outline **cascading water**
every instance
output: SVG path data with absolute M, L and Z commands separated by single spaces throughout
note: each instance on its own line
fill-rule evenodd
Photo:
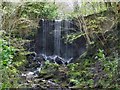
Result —
M 55 24 L 54 37 L 54 54 L 60 56 L 60 51 L 61 47 L 60 49 L 61 45 L 61 20 L 55 20 Z
M 64 22 L 61 20 L 55 20 L 53 24 L 54 28 L 51 29 L 55 29 L 53 31 L 49 28 L 52 26 L 50 26 L 51 24 L 49 23 L 52 23 L 46 20 L 42 20 L 42 33 L 43 31 L 42 37 L 43 41 L 42 42 L 42 48 L 43 46 L 42 51 L 42 58 L 43 56 L 45 60 L 50 59 L 48 60 L 53 59 L 55 59 L 52 61 L 56 62 L 60 61 L 62 62 L 66 62 L 71 60 L 72 56 L 70 56 L 71 51 L 70 53 L 69 51 L 68 44 L 66 44 L 62 47 L 61 46 L 62 40 L 61 42 L 62 38 L 62 30 L 66 33 L 64 34 L 67 35 L 69 34 L 70 22 L 64 21 Z M 48 51 L 50 51 L 50 50 L 47 49 L 51 49 L 47 46 L 52 46 L 50 45 L 54 45 L 53 48 L 54 46 L 54 51 L 51 50 L 53 53 L 52 55 L 49 55 Z M 50 33 L 49 33 L 51 30 L 52 32 L 51 36 L 55 37 L 54 38 L 53 41 L 54 39 L 53 43 L 55 44 L 50 44 L 53 42 L 48 41 L 49 39 L 47 38 L 52 38 L 47 36 L 50 36 Z M 61 49 L 62 49 L 64 54 L 61 54 Z M 62 48 L 65 48 L 66 49 L 64 49 Z M 63 28 L 62 26 L 63 24 Z M 63 29 L 61 29 L 62 27 Z
M 70 63 L 72 59 L 72 61 L 78 58 L 86 49 L 86 41 L 84 37 L 81 37 L 76 40 L 72 43 L 71 44 L 67 42 L 65 44 L 65 40 L 66 41 L 64 37 L 72 33 L 79 31 L 73 23 L 73 21 L 67 20 L 40 20 L 39 25 L 40 23 L 40 29 L 38 31 L 35 44 L 35 50 L 36 52 L 34 56 L 36 57 L 32 60 L 38 61 L 37 62 L 38 65 L 35 66 L 39 66 L 34 70 L 32 70 L 29 72 L 21 75 L 24 76 L 27 78 L 35 77 L 35 78 L 39 76 L 40 70 L 42 69 L 43 63 L 41 63 L 45 60 L 49 60 L 51 62 L 58 63 L 56 64 L 61 64 L 65 65 Z M 70 30 L 73 29 L 74 29 L 74 31 Z
M 66 41 L 64 37 L 65 37 L 70 34 L 72 33 L 76 33 L 77 31 L 76 27 L 73 23 L 73 21 L 69 20 L 40 20 L 40 27 L 41 27 L 38 33 L 38 36 L 36 42 L 36 50 L 37 54 L 41 56 L 46 60 L 48 60 L 59 63 L 67 63 L 65 62 L 69 63 L 71 60 L 79 57 L 80 54 L 81 56 L 81 52 L 83 53 L 85 50 L 84 48 L 86 47 L 85 44 L 86 43 L 84 39 L 82 38 L 80 38 L 72 43 L 71 44 L 67 42 L 64 41 Z M 75 29 L 74 31 L 71 29 Z M 80 50 L 84 50 L 82 51 Z

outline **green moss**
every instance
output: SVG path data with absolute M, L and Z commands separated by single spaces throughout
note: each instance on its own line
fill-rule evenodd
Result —
M 13 59 L 14 62 L 12 63 L 17 67 L 23 67 L 21 66 L 25 65 L 26 61 L 27 63 L 26 56 L 22 53 L 24 52 L 20 52 L 16 53 L 16 54 Z
M 118 85 L 115 80 L 116 80 L 116 73 L 115 73 L 117 69 L 116 65 L 117 61 L 117 58 L 113 58 L 110 62 L 104 55 L 103 50 L 99 50 L 97 54 L 96 52 L 96 54 L 98 57 L 99 55 L 98 60 L 94 60 L 93 58 L 85 59 L 82 60 L 78 63 L 71 63 L 66 66 L 60 66 L 53 63 L 46 62 L 46 63 L 43 67 L 40 73 L 40 75 L 42 75 L 41 79 L 42 78 L 52 79 L 55 83 L 59 83 L 59 85 L 63 86 L 61 87 L 65 87 L 67 86 L 71 88 L 93 88 L 101 86 L 101 88 L 107 88 L 111 87 L 113 81 L 114 82 L 116 83 L 112 86 L 115 87 Z M 96 77 L 98 77 L 98 81 L 96 83 Z M 111 68 L 112 67 L 114 68 Z

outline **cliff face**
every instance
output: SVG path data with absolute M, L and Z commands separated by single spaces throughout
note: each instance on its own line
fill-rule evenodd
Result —
M 86 48 L 86 41 L 84 37 L 83 36 L 78 38 L 71 43 L 67 41 L 68 36 L 76 33 L 79 33 L 80 30 L 77 30 L 75 29 L 76 27 L 73 22 L 74 21 L 66 20 L 52 20 L 54 21 L 48 20 L 41 20 L 40 23 L 40 27 L 41 27 L 38 31 L 37 36 L 36 34 L 35 45 L 35 50 L 37 54 L 44 54 L 48 56 L 58 55 L 59 56 L 67 60 L 68 59 L 72 58 L 75 59 L 79 57 L 79 56 L 85 52 Z M 74 31 L 72 30 L 73 28 L 74 30 Z
M 115 51 L 117 47 L 117 40 L 116 42 L 117 36 L 116 38 L 117 33 L 116 28 L 115 30 L 117 21 L 116 13 L 112 11 L 108 10 L 98 13 L 93 14 L 86 16 L 84 16 L 84 23 L 83 22 L 82 17 L 80 16 L 76 18 L 76 22 L 75 22 L 78 27 L 82 26 L 81 25 L 86 27 L 86 29 L 87 33 L 86 33 L 90 39 L 90 41 L 93 43 L 90 45 L 88 45 L 88 56 L 93 55 L 97 52 L 97 50 L 101 48 L 102 49 L 104 50 L 106 55 L 110 55 L 114 53 L 112 52 Z M 86 25 L 84 25 L 85 22 Z M 83 31 L 84 33 L 84 30 Z M 85 37 L 86 39 L 86 36 Z

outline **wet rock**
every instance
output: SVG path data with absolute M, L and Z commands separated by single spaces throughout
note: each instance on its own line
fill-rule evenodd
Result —
M 56 63 L 60 65 L 65 63 L 64 62 L 62 58 L 58 57 L 56 57 L 55 62 Z
M 65 59 L 57 55 L 48 56 L 44 54 L 41 54 L 40 57 L 42 57 L 46 62 L 47 60 L 53 63 L 55 63 L 61 65 L 66 65 L 70 63 L 73 59 L 74 58 L 66 59 Z

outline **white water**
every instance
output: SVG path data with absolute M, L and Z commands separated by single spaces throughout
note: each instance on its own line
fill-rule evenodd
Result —
M 65 36 L 69 34 L 70 32 L 70 21 L 66 20 L 65 19 L 63 23 L 63 20 L 55 20 L 53 24 L 54 28 L 53 27 L 51 31 L 51 29 L 52 25 L 51 27 L 51 22 L 50 22 L 46 20 L 42 20 L 42 33 L 43 31 L 42 35 L 43 34 L 42 38 L 39 38 L 43 40 L 42 44 L 41 42 L 43 48 L 41 53 L 42 57 L 44 57 L 45 60 L 50 59 L 50 60 L 52 59 L 55 63 L 58 59 L 61 60 L 63 62 L 69 62 L 71 61 L 73 57 L 72 53 L 73 51 L 68 44 L 69 43 L 63 44 L 62 38 L 64 36 L 62 35 L 62 31 L 64 31 L 64 34 Z M 53 51 L 48 47 L 51 45 L 53 45 Z M 53 37 L 53 41 L 48 41 L 52 39 L 48 39 L 50 38 Z M 52 55 L 48 53 L 48 51 L 50 52 L 54 52 L 53 53 Z M 51 32 L 52 32 L 52 34 L 48 33 Z M 57 55 L 57 58 L 56 57 Z
M 54 37 L 54 53 L 55 55 L 59 55 L 60 57 L 60 51 L 61 47 L 60 49 L 61 45 L 61 20 L 55 20 L 55 24 Z

